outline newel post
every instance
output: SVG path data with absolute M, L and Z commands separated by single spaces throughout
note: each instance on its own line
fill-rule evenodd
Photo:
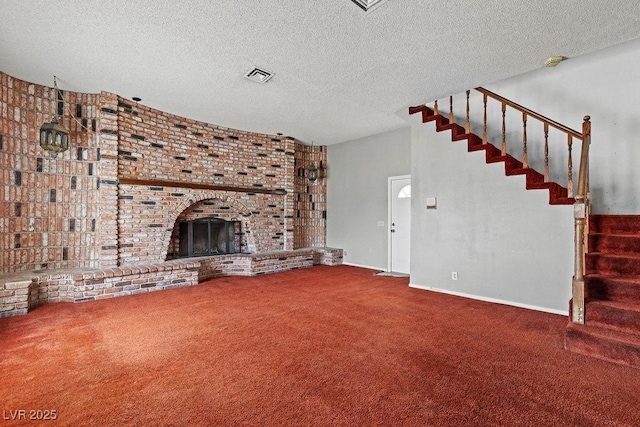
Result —
M 584 117 L 582 133 L 582 148 L 577 192 L 575 197 L 574 210 L 575 238 L 575 252 L 574 275 L 572 283 L 572 322 L 583 324 L 585 323 L 585 288 L 584 284 L 585 262 L 585 255 L 587 251 L 588 227 L 588 223 L 590 203 L 590 197 L 588 185 L 589 157 L 589 149 L 591 138 L 591 124 L 589 115 Z

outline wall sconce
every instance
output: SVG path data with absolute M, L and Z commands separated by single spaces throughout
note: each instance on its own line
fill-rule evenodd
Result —
M 318 178 L 318 170 L 314 164 L 312 163 L 309 167 L 307 171 L 307 175 L 310 182 L 315 182 Z
M 319 175 L 319 171 L 317 167 L 315 166 L 315 162 L 312 161 L 310 165 L 307 170 L 307 176 L 310 182 L 314 182 L 318 179 Z M 311 149 L 311 154 L 313 157 L 314 153 L 313 151 L 314 149 L 314 144 L 312 140 Z
M 69 133 L 67 129 L 58 123 L 57 115 L 54 113 L 51 122 L 43 124 L 40 129 L 40 146 L 45 150 L 50 151 L 51 158 L 57 158 L 58 153 L 66 151 L 69 146 Z M 57 84 L 56 78 L 54 75 L 54 86 L 56 103 L 60 99 L 59 95 L 60 93 Z

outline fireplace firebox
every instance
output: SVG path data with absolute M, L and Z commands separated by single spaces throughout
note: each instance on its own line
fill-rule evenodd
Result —
M 207 218 L 189 221 L 180 222 L 177 224 L 178 228 L 178 237 L 179 241 L 178 250 L 178 257 L 193 257 L 240 253 L 240 221 L 228 221 L 217 218 Z

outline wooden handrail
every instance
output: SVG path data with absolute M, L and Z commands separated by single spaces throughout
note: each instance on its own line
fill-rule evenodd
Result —
M 582 140 L 583 136 L 582 133 L 568 127 L 552 120 L 544 116 L 518 104 L 492 92 L 482 87 L 477 87 L 476 90 L 486 95 L 503 103 L 543 122 L 546 123 L 555 128 Z

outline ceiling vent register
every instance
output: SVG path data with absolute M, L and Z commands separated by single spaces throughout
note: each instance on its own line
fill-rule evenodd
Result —
M 379 6 L 383 3 L 387 1 L 388 0 L 352 0 L 353 2 L 366 12 L 367 12 L 371 11 Z
M 265 83 L 273 77 L 273 73 L 257 67 L 254 67 L 245 74 L 245 77 L 253 81 L 260 83 Z

